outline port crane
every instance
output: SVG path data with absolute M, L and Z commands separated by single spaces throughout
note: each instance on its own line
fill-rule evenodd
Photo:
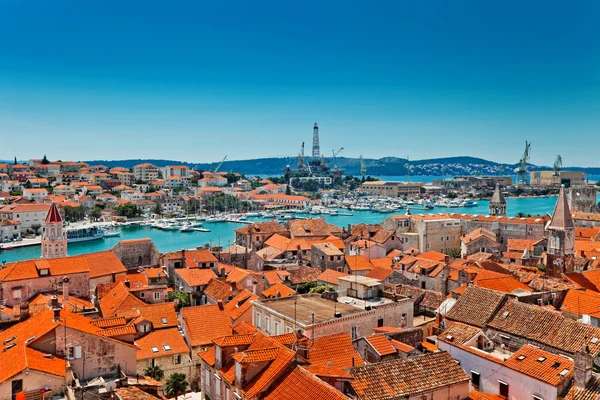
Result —
M 217 166 L 214 170 L 213 173 L 214 174 L 216 174 L 224 162 L 227 158 L 227 155 L 226 155 Z
M 332 150 L 332 160 L 335 168 L 335 160 L 336 158 L 344 149 L 342 146 L 338 151 Z
M 552 176 L 553 184 L 558 185 L 561 181 L 560 177 L 560 173 L 562 166 L 562 157 L 558 154 L 554 163 L 553 168 L 553 172 Z
M 527 185 L 528 181 L 527 176 L 528 171 L 527 168 L 527 162 L 530 157 L 530 152 L 531 142 L 526 141 L 525 150 L 521 159 L 519 165 L 515 170 L 518 176 L 518 180 L 521 185 Z
M 305 144 L 306 143 L 302 142 L 300 154 L 299 152 L 298 157 L 298 170 L 302 170 L 304 166 L 304 152 Z

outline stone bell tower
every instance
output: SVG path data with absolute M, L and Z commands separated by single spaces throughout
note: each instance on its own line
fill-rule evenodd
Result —
M 67 235 L 63 224 L 63 220 L 55 203 L 53 201 L 46 218 L 41 241 L 42 247 L 42 258 L 47 259 L 65 257 L 67 256 Z
M 500 189 L 499 184 L 496 184 L 495 190 L 489 203 L 489 216 L 506 216 L 507 207 L 506 202 L 504 198 Z

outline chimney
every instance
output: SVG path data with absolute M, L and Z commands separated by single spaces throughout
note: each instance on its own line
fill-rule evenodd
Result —
M 58 300 L 58 296 L 54 295 L 51 298 L 51 307 L 54 313 L 53 323 L 61 320 L 60 317 L 61 306 Z
M 63 290 L 63 302 L 68 302 L 69 298 L 69 289 L 68 282 L 63 282 L 63 286 L 62 284 Z
M 224 309 L 224 305 L 222 300 L 218 300 L 217 304 L 219 309 L 219 310 L 223 311 Z
M 587 383 L 590 379 L 592 375 L 593 359 L 592 355 L 589 352 L 589 347 L 585 344 L 583 351 L 574 353 L 574 384 L 575 388 L 580 389 L 585 389 Z
M 181 267 L 184 268 L 186 267 L 186 251 L 187 250 L 183 249 L 181 251 Z
M 253 287 L 252 285 L 253 289 L 252 290 L 254 295 L 256 295 L 257 290 L 257 286 L 258 282 L 256 281 L 251 282 L 253 283 Z

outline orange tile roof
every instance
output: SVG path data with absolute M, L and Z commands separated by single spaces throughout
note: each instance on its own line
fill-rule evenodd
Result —
M 175 269 L 176 273 L 190 286 L 200 286 L 207 285 L 211 279 L 217 278 L 216 274 L 211 269 L 205 268 L 197 268 L 189 269 L 183 268 L 181 269 Z
M 269 361 L 273 361 L 277 356 L 281 347 L 274 347 L 272 348 L 261 349 L 255 350 L 248 350 L 236 353 L 233 356 L 234 359 L 240 363 L 244 363 L 248 364 L 264 362 Z
M 184 324 L 187 337 L 192 347 L 204 346 L 212 344 L 212 340 L 216 338 L 232 334 L 232 330 L 230 320 L 226 313 L 220 309 L 218 305 L 205 305 L 203 306 L 185 307 L 180 310 L 181 316 Z
M 346 264 L 351 271 L 361 271 L 370 270 L 374 267 L 364 255 L 356 255 L 354 256 L 346 256 L 345 258 Z
M 156 358 L 174 355 L 184 353 L 188 353 L 189 349 L 183 337 L 177 328 L 169 328 L 167 329 L 163 329 L 155 330 L 143 337 L 135 341 L 135 343 L 139 348 L 136 358 L 140 360 L 151 358 Z
M 248 398 L 252 398 L 264 391 L 271 385 L 290 367 L 295 356 L 295 352 L 292 351 L 281 345 L 276 344 L 279 348 L 276 358 L 251 381 L 242 389 L 242 393 Z
M 447 256 L 445 254 L 438 252 L 434 251 L 430 251 L 421 254 L 417 256 L 419 258 L 431 260 L 441 262 L 445 261 L 445 260 Z
M 488 270 L 480 270 L 472 282 L 477 286 L 506 293 L 511 293 L 518 289 L 529 292 L 533 291 L 531 288 L 517 280 L 511 276 L 506 274 L 503 274 Z
M 122 326 L 113 327 L 105 329 L 99 332 L 100 335 L 108 337 L 115 337 L 125 335 L 133 335 L 137 333 L 136 326 L 131 323 L 126 325 Z
M 509 252 L 523 252 L 526 250 L 533 251 L 533 246 L 536 241 L 537 240 L 519 239 L 518 239 L 508 238 L 507 248 Z
M 280 283 L 284 282 L 283 281 L 277 272 L 278 271 L 265 271 L 264 270 L 263 275 L 269 284 L 270 285 L 274 285 Z
M 384 356 L 397 353 L 397 350 L 392 345 L 390 340 L 385 335 L 381 334 L 376 334 L 369 336 L 365 337 L 365 339 L 370 345 L 380 356 Z
M 258 331 L 256 327 L 255 327 L 251 324 L 244 321 L 235 322 L 232 326 L 234 333 L 239 334 L 245 334 L 254 333 Z
M 149 321 L 155 330 L 162 328 L 176 327 L 179 323 L 177 313 L 173 302 L 165 302 L 167 303 L 145 304 L 136 308 L 139 314 L 138 318 L 136 319 L 136 323 L 143 320 Z
M 92 320 L 89 322 L 93 325 L 104 329 L 113 327 L 126 325 L 127 321 L 124 317 L 112 317 L 108 318 L 101 318 Z
M 565 297 L 561 306 L 561 311 L 571 313 L 580 316 L 584 314 L 596 317 L 596 318 L 600 317 L 600 293 L 595 292 L 588 290 L 577 290 L 569 289 Z
M 351 337 L 345 333 L 340 333 L 315 339 L 313 343 L 309 348 L 307 360 L 313 365 L 320 365 L 324 366 L 333 364 L 333 366 L 341 368 L 347 368 L 364 364 L 364 362 L 359 354 L 353 346 Z
M 99 301 L 100 310 L 104 318 L 115 316 L 118 311 L 125 310 L 130 310 L 145 305 L 146 303 L 136 297 L 128 291 L 124 284 L 118 283 L 113 286 Z
M 254 340 L 255 336 L 255 332 L 252 333 L 244 334 L 228 335 L 213 339 L 214 344 L 220 347 L 230 347 L 246 345 L 250 345 Z
M 393 269 L 385 267 L 377 267 L 373 269 L 370 272 L 365 275 L 367 277 L 376 279 L 380 280 L 384 280 L 390 276 L 394 271 Z
M 250 310 L 252 306 L 251 302 L 254 300 L 258 300 L 260 298 L 249 291 L 244 289 L 236 296 L 226 304 L 225 303 L 224 309 L 226 313 L 231 319 L 234 322 L 246 312 Z
M 212 367 L 214 367 L 215 363 L 215 347 L 213 346 L 208 349 L 197 353 L 200 358 L 206 363 Z
M 505 397 L 497 395 L 486 393 L 474 391 L 470 391 L 472 392 L 469 392 L 469 400 L 505 400 Z
M 551 385 L 556 386 L 566 379 L 569 379 L 574 369 L 574 363 L 572 359 L 550 353 L 541 349 L 527 344 L 510 356 L 504 363 L 505 366 L 511 369 L 524 374 Z
M 263 297 L 267 298 L 282 297 L 286 297 L 295 295 L 296 291 L 280 283 L 278 283 L 265 290 L 261 293 Z
M 469 381 L 469 378 L 446 351 L 419 356 L 400 359 L 353 368 L 349 371 L 355 378 L 350 384 L 358 399 L 365 400 L 407 398 L 418 398 L 420 394 L 430 393 L 436 390 L 457 385 L 461 385 Z
M 318 278 L 318 281 L 325 282 L 332 285 L 338 285 L 339 283 L 338 278 L 340 277 L 349 276 L 349 274 L 335 270 L 331 269 L 327 269 L 321 273 Z
M 101 329 L 91 324 L 91 320 L 80 315 L 64 310 L 60 311 L 60 320 L 54 321 L 54 311 L 47 309 L 31 315 L 28 319 L 0 332 L 0 342 L 4 344 L 4 351 L 0 352 L 0 374 L 0 382 L 4 382 L 27 368 L 59 376 L 65 376 L 65 361 L 57 357 L 49 358 L 44 357 L 43 353 L 28 347 L 55 329 L 65 324 L 71 329 L 86 333 L 100 336 Z M 5 348 L 12 343 L 17 344 L 11 348 Z M 114 341 L 126 346 L 134 347 L 125 343 Z M 32 338 L 27 344 L 25 341 Z M 105 338 L 109 341 L 114 339 Z
M 298 366 L 293 371 L 282 378 L 272 387 L 264 398 L 266 400 L 302 400 L 309 399 L 332 400 L 349 400 L 349 398 L 329 384 L 316 377 L 305 369 Z
M 229 298 L 229 297 L 233 295 L 233 291 L 232 286 L 228 283 L 215 278 L 213 278 L 208 284 L 204 290 L 204 294 L 209 297 L 217 301 L 222 301 L 226 302 Z
M 416 350 L 411 346 L 402 342 L 393 339 L 389 341 L 393 347 L 399 351 L 406 353 L 408 353 L 414 350 Z

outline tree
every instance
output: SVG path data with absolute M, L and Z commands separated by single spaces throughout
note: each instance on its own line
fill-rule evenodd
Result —
M 42 160 L 41 163 L 43 165 L 49 164 L 50 163 L 49 160 L 48 160 L 46 155 L 44 155 Z
M 158 381 L 161 381 L 164 377 L 164 371 L 157 365 L 153 366 L 150 366 L 145 369 L 144 374 Z
M 446 250 L 447 255 L 453 258 L 460 258 L 461 256 L 461 249 L 459 248 L 450 248 Z
M 291 195 L 291 192 L 290 185 L 286 185 L 286 189 L 285 194 L 287 195 Z
M 190 301 L 190 294 L 188 293 L 183 292 L 179 291 L 172 291 L 168 293 L 168 297 L 169 301 L 179 300 L 178 301 L 177 308 L 180 309 L 180 308 L 190 306 L 191 302 Z
M 100 218 L 102 209 L 98 206 L 96 206 L 90 211 L 89 216 L 90 220 L 93 222 Z
M 153 211 L 156 215 L 162 216 L 163 214 L 163 210 L 161 205 L 160 202 L 157 201 L 156 205 Z
M 78 221 L 84 218 L 85 216 L 85 210 L 83 206 L 73 207 L 69 206 L 65 206 L 64 209 L 65 219 L 68 221 Z
M 14 165 L 17 165 L 17 159 L 15 155 L 14 160 Z
M 131 203 L 127 203 L 117 207 L 116 210 L 119 216 L 124 216 L 128 218 L 133 218 L 139 215 L 140 211 L 135 204 Z
M 189 385 L 186 379 L 186 375 L 182 373 L 174 373 L 169 376 L 166 382 L 165 389 L 167 396 L 176 398 L 179 395 L 184 393 Z

